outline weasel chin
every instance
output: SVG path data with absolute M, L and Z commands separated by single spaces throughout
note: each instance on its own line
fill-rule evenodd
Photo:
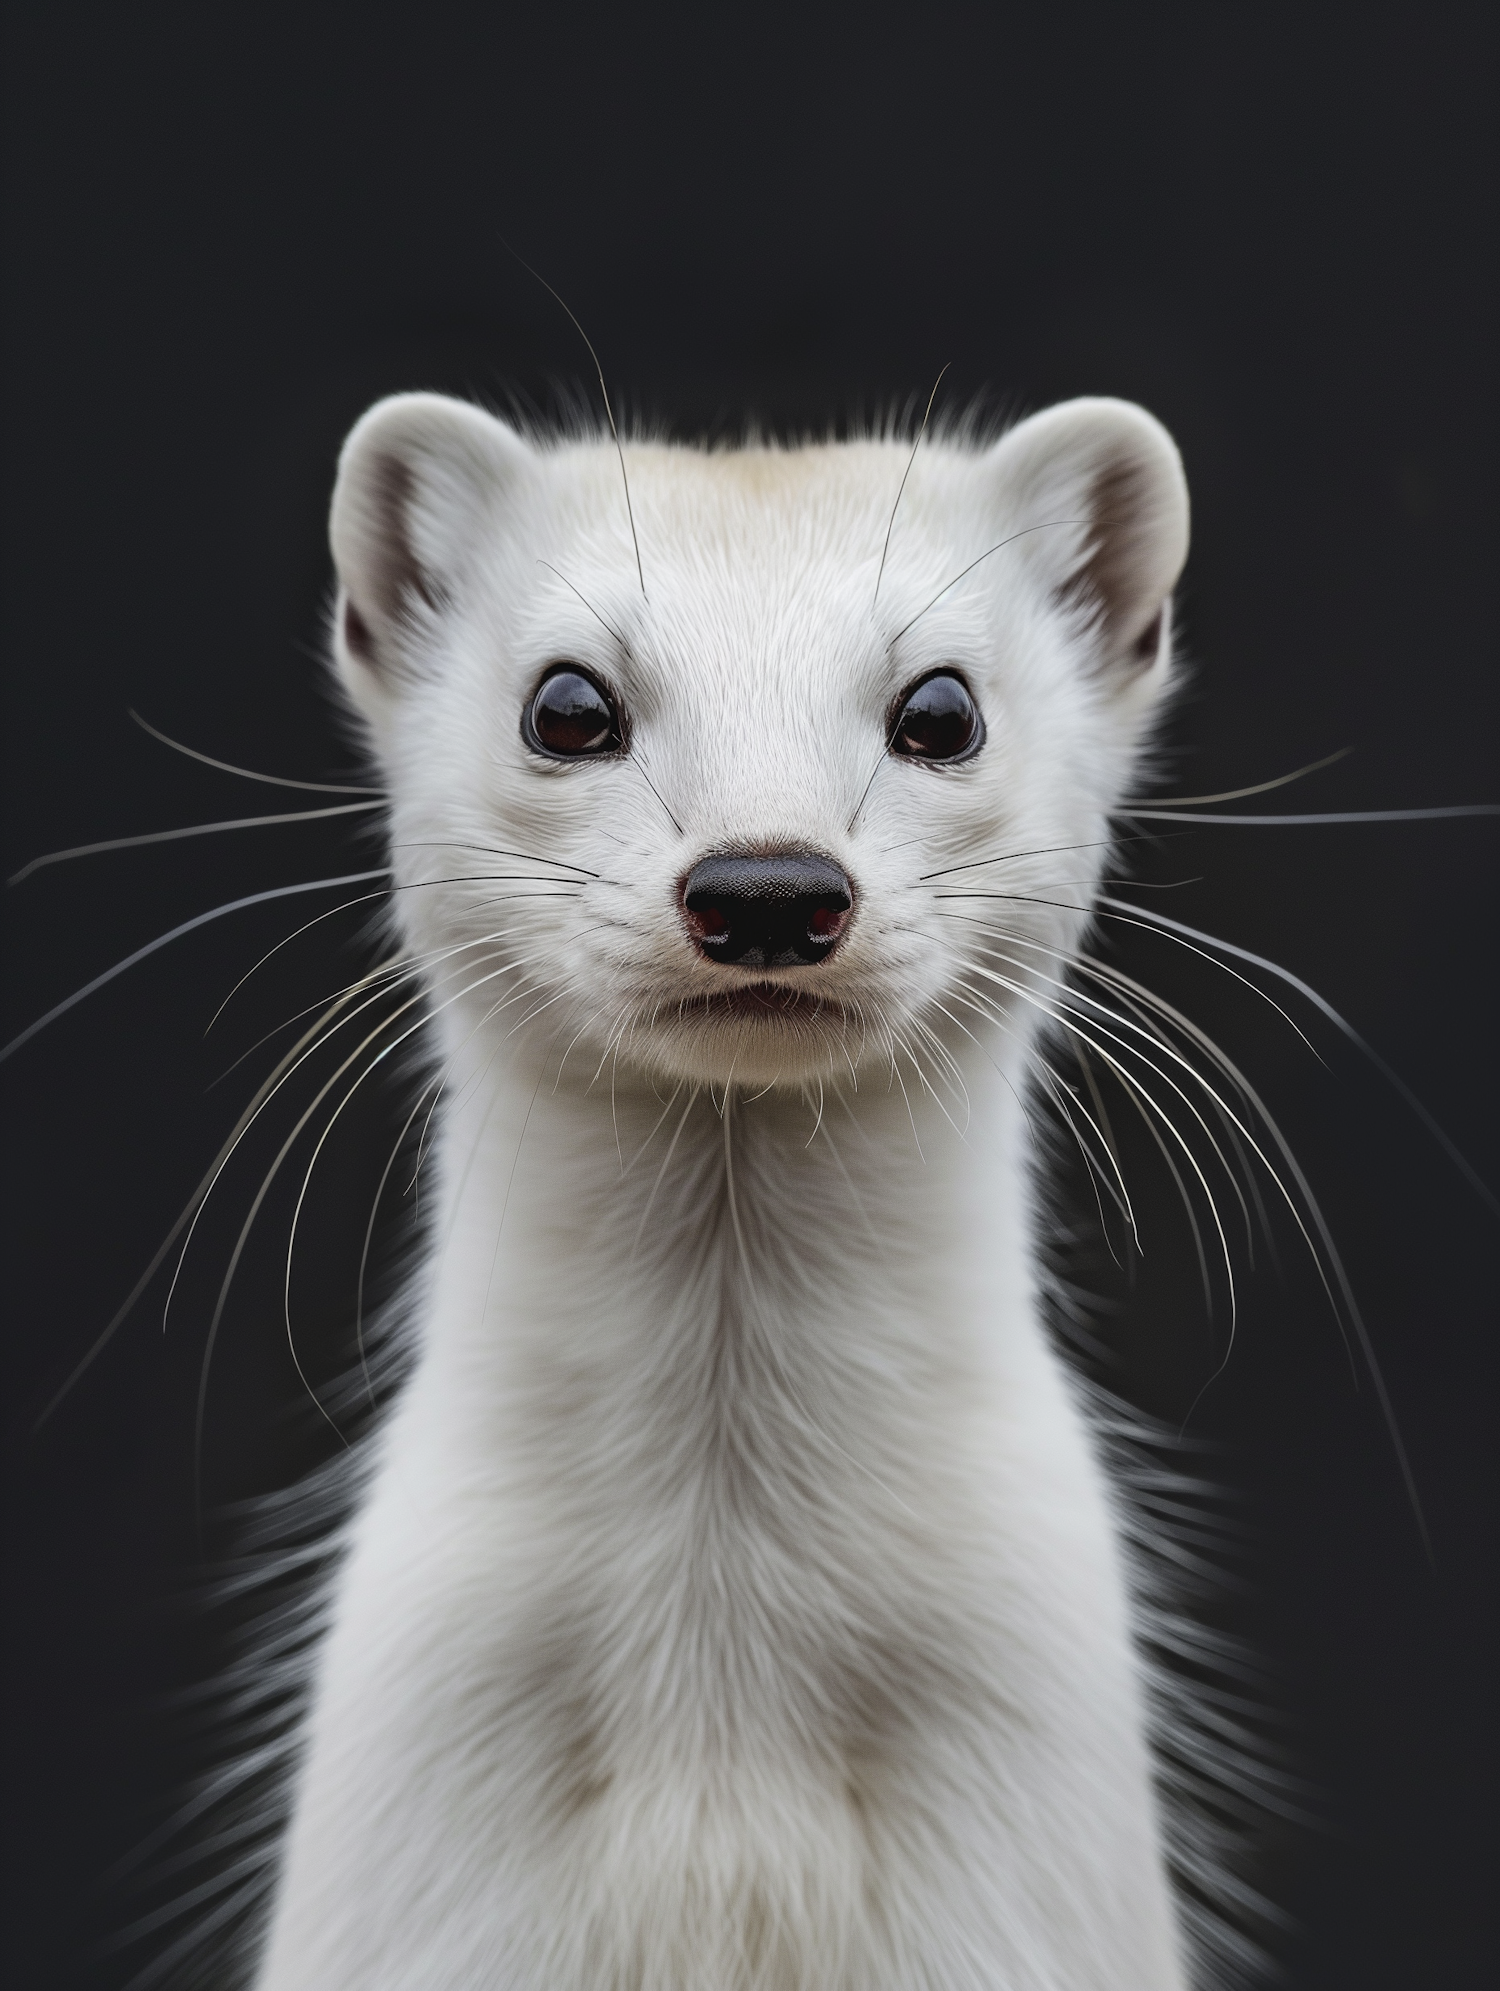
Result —
M 837 999 L 771 980 L 756 980 L 658 1005 L 622 1040 L 623 1053 L 681 1080 L 713 1086 L 729 1083 L 754 1087 L 800 1086 L 858 1066 L 876 1046 L 866 1019 Z

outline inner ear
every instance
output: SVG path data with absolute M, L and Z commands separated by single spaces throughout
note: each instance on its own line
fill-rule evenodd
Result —
M 1081 618 L 1099 668 L 1134 676 L 1152 667 L 1164 653 L 1170 622 L 1170 597 L 1187 556 L 1189 518 L 1187 488 L 1178 453 L 1164 427 L 1132 403 L 1085 398 L 1050 409 L 1020 425 L 996 445 L 995 458 L 1007 509 L 1021 522 L 1049 527 L 1029 535 L 1029 561 L 1048 579 L 1054 600 Z
M 340 632 L 348 655 L 368 670 L 378 671 L 396 660 L 382 651 L 392 649 L 392 639 L 419 606 L 434 612 L 445 597 L 441 582 L 421 564 L 414 541 L 411 514 L 416 482 L 410 465 L 393 453 L 371 460 L 358 487 L 349 493 L 349 504 L 364 515 L 344 521 L 361 543 L 359 556 L 346 580 Z
M 1165 604 L 1151 620 L 1132 646 L 1131 660 L 1139 670 L 1149 669 L 1158 659 L 1162 651 L 1168 622 L 1168 611 Z
M 1150 467 L 1132 454 L 1106 461 L 1093 477 L 1081 510 L 1089 535 L 1082 561 L 1056 589 L 1061 602 L 1095 613 L 1110 653 L 1135 662 L 1155 661 L 1165 606 L 1154 598 L 1152 549 L 1149 543 L 1159 508 Z M 1142 613 L 1148 617 L 1144 627 L 1138 627 Z
M 429 609 L 437 609 L 444 593 L 439 582 L 421 566 L 414 543 L 411 513 L 417 484 L 410 464 L 394 454 L 379 456 L 370 466 L 361 499 L 367 511 L 366 528 L 368 542 L 362 577 L 373 591 L 370 609 L 383 619 L 396 619 L 418 601 Z
M 342 591 L 334 647 L 346 686 L 361 705 L 422 675 L 435 644 L 439 619 L 449 610 L 479 544 L 518 507 L 533 456 L 513 430 L 476 408 L 438 395 L 396 396 L 372 408 L 351 433 L 342 453 L 330 516 L 330 539 Z

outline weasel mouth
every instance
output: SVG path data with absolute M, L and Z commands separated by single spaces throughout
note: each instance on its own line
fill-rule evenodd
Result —
M 753 982 L 702 996 L 683 1006 L 683 1020 L 690 1022 L 700 1016 L 705 1020 L 751 1019 L 767 1023 L 808 1023 L 820 1017 L 831 1023 L 840 1024 L 845 1020 L 842 1005 L 825 997 L 820 997 L 774 982 Z

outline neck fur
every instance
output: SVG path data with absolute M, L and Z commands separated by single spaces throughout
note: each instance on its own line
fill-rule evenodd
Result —
M 442 1141 L 425 1374 L 467 1408 L 478 1446 L 542 1473 L 618 1485 L 622 1449 L 663 1490 L 733 1467 L 768 1486 L 819 1480 L 832 1493 L 853 1477 L 908 1486 L 927 1471 L 913 1418 L 937 1396 L 957 1404 L 1003 1353 L 1005 1319 L 1031 1312 L 1027 1143 L 1019 1074 L 971 1059 L 966 1092 L 937 1101 L 912 1074 L 869 1073 L 817 1097 L 661 1085 L 569 1069 L 544 1052 L 503 1065 L 478 1058 L 456 1083 Z

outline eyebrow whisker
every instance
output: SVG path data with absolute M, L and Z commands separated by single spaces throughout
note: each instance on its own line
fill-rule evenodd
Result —
M 1037 523 L 1016 531 L 989 548 L 970 563 L 939 590 L 919 612 L 889 639 L 887 650 L 891 649 L 954 587 L 976 568 L 995 553 L 1025 536 L 1043 530 L 1068 526 L 1085 527 L 1114 523 L 1108 520 L 1062 519 Z
M 922 422 L 908 458 L 892 509 L 883 546 L 871 607 L 873 612 L 878 603 L 881 582 L 897 513 L 917 452 L 925 435 L 935 399 L 943 378 L 952 365 L 951 361 L 944 364 L 931 390 Z

